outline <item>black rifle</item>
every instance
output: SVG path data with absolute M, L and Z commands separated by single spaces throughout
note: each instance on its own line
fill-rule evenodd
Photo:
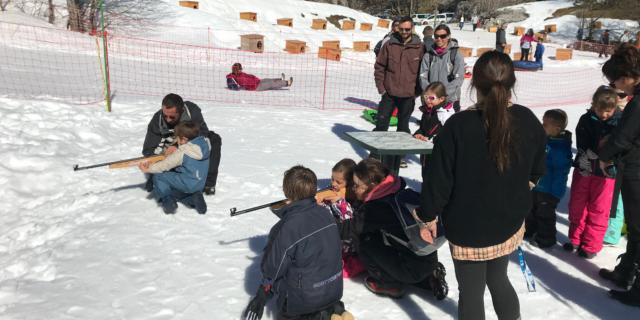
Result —
M 270 207 L 278 205 L 281 205 L 278 207 L 280 207 L 285 204 L 286 199 L 284 199 L 261 205 L 238 211 L 235 207 L 231 208 L 230 211 L 230 216 L 235 216 L 247 213 L 261 209 Z M 330 186 L 325 188 L 318 190 L 318 193 L 324 191 L 330 190 L 331 188 Z
M 81 167 L 77 164 L 73 165 L 73 170 L 76 171 L 90 169 L 99 167 L 108 166 L 113 169 L 118 168 L 122 168 L 129 167 L 137 165 L 142 162 L 147 161 L 154 163 L 164 159 L 166 157 L 163 155 L 154 155 L 156 156 L 144 157 L 139 157 L 102 163 L 86 166 Z

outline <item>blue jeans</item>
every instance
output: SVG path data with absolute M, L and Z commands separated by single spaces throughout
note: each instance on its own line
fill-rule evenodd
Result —
M 184 184 L 182 180 L 177 178 L 180 173 L 169 171 L 152 175 L 153 183 L 153 194 L 158 202 L 167 197 L 172 197 L 186 205 L 192 207 L 194 206 L 193 199 L 194 194 L 202 190 L 196 190 Z

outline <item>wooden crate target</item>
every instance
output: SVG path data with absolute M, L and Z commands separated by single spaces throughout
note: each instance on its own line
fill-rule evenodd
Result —
M 264 50 L 264 36 L 257 34 L 247 34 L 245 35 L 241 35 L 241 50 L 250 51 L 258 53 L 262 53 Z
M 286 40 L 286 44 L 285 49 L 288 53 L 294 54 L 298 54 L 305 53 L 306 49 L 306 42 L 297 40 Z
M 198 9 L 199 7 L 199 2 L 197 1 L 179 1 L 179 5 L 183 7 L 186 7 L 194 9 Z
M 557 49 L 556 50 L 556 54 L 555 56 L 556 60 L 568 60 L 572 59 L 572 55 L 573 51 L 572 49 L 564 48 L 559 48 Z
M 466 58 L 468 57 L 472 57 L 472 50 L 474 49 L 467 47 L 459 47 L 458 52 L 460 52 L 461 55 Z
M 341 55 L 341 51 L 338 49 L 322 47 L 320 47 L 318 53 L 318 57 L 322 59 L 324 59 L 336 61 L 340 61 Z
M 327 21 L 324 19 L 313 19 L 311 28 L 313 29 L 320 30 L 325 30 L 327 27 Z
M 240 19 L 242 20 L 246 20 L 256 22 L 257 20 L 257 13 L 253 12 L 240 12 Z
M 354 20 L 346 19 L 344 21 L 343 19 L 341 26 L 341 30 L 354 30 L 355 28 L 355 22 Z
M 360 28 L 361 31 L 371 31 L 373 28 L 373 24 L 371 23 L 361 23 Z
M 365 52 L 370 51 L 370 42 L 368 41 L 354 41 L 353 44 L 353 50 L 357 52 Z
M 340 50 L 340 41 L 338 40 L 328 40 L 326 41 L 322 41 L 322 47 L 336 49 Z
M 479 57 L 484 53 L 490 51 L 494 50 L 494 48 L 486 47 L 476 48 L 476 56 Z
M 547 33 L 557 32 L 557 25 L 555 24 L 551 24 L 549 25 L 545 25 L 544 31 Z
M 488 32 L 495 33 L 497 32 L 497 28 L 499 27 L 495 26 L 491 26 L 488 28 Z
M 390 25 L 390 21 L 385 19 L 378 19 L 377 26 L 379 27 L 388 29 Z
M 281 19 L 277 19 L 277 24 L 280 25 L 289 27 L 293 27 L 293 19 L 291 18 L 279 18 Z
M 519 36 L 521 36 L 525 34 L 526 30 L 526 28 L 521 26 L 518 26 L 514 28 L 514 35 Z

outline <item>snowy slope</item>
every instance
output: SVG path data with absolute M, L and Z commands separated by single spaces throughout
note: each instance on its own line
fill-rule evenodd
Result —
M 259 280 L 259 263 L 267 232 L 277 219 L 265 210 L 230 219 L 228 209 L 250 207 L 282 198 L 281 183 L 283 170 L 300 163 L 317 172 L 321 186 L 328 185 L 332 164 L 347 156 L 357 160 L 367 156 L 366 151 L 345 141 L 344 131 L 371 130 L 373 126 L 359 118 L 359 111 L 324 111 L 305 109 L 222 105 L 198 101 L 208 125 L 223 137 L 223 147 L 217 195 L 206 198 L 209 210 L 203 217 L 181 205 L 176 215 L 167 217 L 142 188 L 144 177 L 137 169 L 108 170 L 104 168 L 73 172 L 73 164 L 84 165 L 138 156 L 149 119 L 158 107 L 162 96 L 139 98 L 117 96 L 112 114 L 104 113 L 102 104 L 81 106 L 57 102 L 0 98 L 0 202 L 0 319 L 237 319 L 253 293 Z M 556 248 L 547 252 L 524 244 L 528 261 L 537 280 L 538 292 L 529 294 L 517 263 L 513 258 L 508 272 L 519 296 L 524 319 L 639 319 L 640 311 L 610 300 L 605 293 L 610 285 L 597 277 L 598 267 L 611 267 L 624 246 L 624 241 L 616 247 L 608 247 L 590 262 Z M 293 23 L 310 24 L 310 13 L 321 15 L 342 14 L 364 22 L 372 17 L 342 7 L 299 1 L 238 0 L 234 2 L 202 1 L 200 11 L 176 7 L 174 19 L 157 26 L 155 36 L 170 39 L 181 31 L 172 25 L 206 28 L 224 25 L 227 33 L 216 37 L 216 41 L 237 47 L 237 35 L 254 30 L 271 31 L 275 44 L 285 41 L 288 31 L 302 38 L 308 31 L 274 26 L 276 17 L 301 17 Z M 357 319 L 454 319 L 456 314 L 458 293 L 450 252 L 443 247 L 438 254 L 447 269 L 450 292 L 447 300 L 437 301 L 428 293 L 415 289 L 404 299 L 394 300 L 375 296 L 366 290 L 359 279 L 345 281 L 344 302 Z M 554 80 L 563 73 L 586 67 L 597 74 L 598 59 L 588 55 L 577 57 L 572 65 L 550 60 L 543 74 Z M 494 33 L 452 30 L 462 44 L 477 47 L 494 45 Z M 401 173 L 411 187 L 420 188 L 420 167 L 414 155 Z M 567 237 L 567 196 L 559 205 L 558 238 L 562 244 Z M 320 36 L 309 30 L 308 41 L 318 43 L 327 35 L 348 39 L 352 34 L 330 27 Z M 562 105 L 569 115 L 569 128 L 574 128 L 586 104 Z M 518 84 L 524 91 L 541 85 L 530 73 L 518 73 Z M 258 24 L 237 21 L 237 12 L 245 10 L 258 11 Z M 488 292 L 484 293 L 487 319 L 496 319 Z M 548 95 L 575 90 L 555 83 Z M 547 107 L 532 108 L 539 117 Z M 598 77 L 593 78 L 592 87 L 603 81 Z M 592 92 L 586 90 L 580 99 L 587 99 Z M 379 37 L 384 31 L 373 31 L 371 37 Z M 60 53 L 43 51 L 43 56 Z M 264 319 L 274 319 L 269 311 Z M 465 96 L 464 106 L 472 101 Z M 184 41 L 190 32 L 183 31 Z
M 509 24 L 508 32 L 513 33 L 513 28 L 517 26 L 522 26 L 527 28 L 533 28 L 536 32 L 544 29 L 544 25 L 557 24 L 557 32 L 551 33 L 549 37 L 550 41 L 566 45 L 576 40 L 576 32 L 580 26 L 580 19 L 574 15 L 569 15 L 553 18 L 552 15 L 556 10 L 563 8 L 572 7 L 574 1 L 570 0 L 557 0 L 555 1 L 540 1 L 532 2 L 506 7 L 510 9 L 525 9 L 529 17 L 523 21 Z M 613 19 L 604 18 L 599 20 L 603 22 L 603 29 L 617 30 L 620 34 L 622 30 L 638 30 L 639 26 L 637 21 Z

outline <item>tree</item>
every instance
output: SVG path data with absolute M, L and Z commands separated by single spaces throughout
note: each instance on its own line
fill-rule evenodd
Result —
M 6 8 L 11 1 L 12 0 L 0 0 L 0 11 L 6 11 Z
M 104 0 L 104 10 L 105 27 L 109 26 L 113 27 L 117 26 L 135 28 L 155 20 L 157 20 L 166 15 L 166 11 L 162 10 L 166 4 L 160 1 L 154 0 Z M 84 32 L 90 30 L 97 30 L 100 25 L 100 10 L 101 0 L 67 0 L 68 20 L 68 28 L 73 31 Z

